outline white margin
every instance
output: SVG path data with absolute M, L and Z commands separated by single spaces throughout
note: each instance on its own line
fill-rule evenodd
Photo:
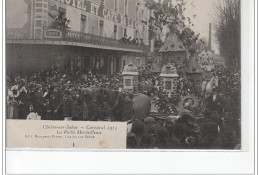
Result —
M 252 147 L 257 146 L 257 142 L 254 143 L 253 128 L 256 127 L 256 123 L 253 123 L 253 112 L 258 112 L 254 107 L 252 98 L 257 94 L 253 94 L 253 83 L 255 80 L 253 68 L 258 69 L 254 64 L 253 43 L 254 39 L 253 32 L 254 4 L 254 0 L 242 0 L 242 8 L 247 13 L 243 13 L 242 26 L 242 72 L 243 87 L 247 87 L 242 96 L 243 99 L 242 104 L 247 107 L 244 109 L 248 122 L 248 127 L 242 123 L 242 128 L 248 130 L 248 133 L 242 132 L 243 140 L 245 135 L 248 139 L 248 150 L 240 152 L 205 152 L 201 151 L 195 152 L 146 152 L 97 152 L 93 151 L 89 152 L 65 151 L 23 151 L 19 150 L 13 151 L 7 151 L 7 167 L 8 173 L 23 173 L 27 174 L 32 173 L 49 173 L 53 174 L 58 173 L 74 174 L 89 173 L 93 174 L 102 173 L 111 173 L 115 174 L 120 173 L 144 173 L 161 174 L 165 173 L 186 174 L 237 174 L 253 174 L 253 167 L 254 163 L 253 158 L 254 153 Z M 1 71 L 1 80 L 4 81 L 2 77 L 5 69 Z M 1 26 L 1 34 L 6 30 Z M 5 90 L 1 85 L 1 92 L 5 92 Z M 1 93 L 1 105 L 4 101 Z M 0 7 L 5 4 L 5 0 L 1 4 Z M 1 53 L 5 51 L 5 46 L 3 51 L 1 46 Z M 5 107 L 1 113 L 5 114 Z M 5 66 L 5 56 L 3 62 Z M 5 170 L 1 173 L 5 174 Z M 3 152 L 6 149 L 2 148 Z M 257 5 L 257 0 L 255 0 Z

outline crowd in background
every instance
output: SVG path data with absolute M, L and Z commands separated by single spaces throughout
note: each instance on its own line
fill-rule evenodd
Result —
M 228 69 L 223 66 L 216 66 L 212 73 L 218 77 L 219 83 L 218 87 L 214 88 L 212 95 L 206 98 L 198 96 L 194 93 L 194 86 L 186 75 L 180 72 L 180 76 L 178 80 L 177 96 L 175 97 L 164 95 L 160 80 L 158 74 L 153 74 L 150 70 L 152 66 L 148 64 L 139 69 L 139 92 L 146 94 L 151 98 L 159 113 L 165 114 L 163 118 L 158 115 L 152 115 L 143 119 L 137 119 L 129 120 L 132 128 L 128 135 L 128 148 L 232 148 L 240 142 L 240 72 L 236 69 Z M 133 95 L 123 91 L 122 86 L 122 77 L 120 73 L 109 76 L 103 75 L 94 75 L 90 72 L 85 75 L 74 75 L 60 74 L 56 68 L 48 71 L 40 71 L 29 76 L 11 75 L 7 76 L 7 119 L 37 119 L 38 116 L 41 120 L 62 120 L 111 121 L 128 121 L 133 105 Z M 192 107 L 194 99 L 190 98 L 182 103 L 181 98 L 186 96 L 196 96 L 199 100 L 199 104 L 196 108 Z M 221 134 L 216 133 L 217 129 L 215 124 L 221 127 Z M 180 113 L 179 104 L 181 103 L 184 110 Z M 181 116 L 181 118 L 172 118 L 169 116 Z M 119 119 L 115 116 L 121 116 Z M 115 108 L 115 100 L 117 105 Z
M 62 31 L 69 31 L 71 30 L 71 26 L 70 25 L 71 21 L 69 19 L 60 17 L 61 16 L 56 16 L 58 17 L 55 17 L 52 23 L 52 26 L 50 26 L 56 29 L 58 29 Z
M 161 115 L 156 114 L 156 115 L 148 117 L 141 121 L 139 120 L 134 120 L 131 124 L 132 127 L 131 132 L 128 137 L 128 144 L 129 148 L 165 148 L 169 149 L 174 148 L 212 148 L 219 149 L 223 148 L 230 149 L 240 149 L 241 126 L 241 122 L 240 75 L 239 69 L 233 68 L 235 69 L 226 68 L 222 65 L 216 65 L 214 69 L 209 72 L 205 68 L 202 76 L 207 73 L 218 78 L 218 86 L 213 88 L 213 93 L 209 96 L 204 96 L 201 94 L 197 94 L 194 90 L 194 85 L 188 76 L 179 71 L 178 72 L 179 75 L 177 92 L 177 96 L 170 96 L 164 95 L 159 76 L 150 74 L 148 65 L 141 68 L 143 81 L 152 80 L 154 86 L 149 94 L 150 95 L 155 97 L 154 103 L 158 111 Z M 183 103 L 182 98 L 186 96 L 192 96 L 197 98 L 197 105 L 193 106 L 195 100 L 188 97 Z M 179 118 L 171 118 L 171 116 L 182 116 Z M 168 117 L 160 117 L 166 115 L 167 113 Z M 202 81 L 207 81 L 204 77 Z M 185 109 L 180 109 L 181 107 Z
M 139 44 L 144 45 L 144 40 L 141 38 L 133 38 L 130 36 L 129 38 L 125 33 L 124 37 L 123 37 L 119 40 L 124 43 L 126 43 Z
M 120 75 L 116 74 L 109 76 L 102 75 L 98 76 L 94 75 L 90 72 L 85 75 L 76 75 L 72 76 L 64 74 L 63 75 L 58 73 L 57 68 L 50 71 L 42 71 L 27 77 L 22 77 L 18 75 L 8 77 L 7 82 L 7 118 L 14 119 L 26 119 L 31 112 L 37 113 L 43 120 L 64 120 L 65 117 L 73 118 L 73 120 L 79 119 L 86 120 L 98 120 L 109 119 L 109 112 L 110 108 L 109 99 L 106 99 L 105 93 L 113 92 L 114 91 L 119 93 L 127 101 L 126 95 L 122 92 L 121 94 L 122 85 L 119 83 L 122 81 Z M 102 118 L 102 113 L 107 114 Z

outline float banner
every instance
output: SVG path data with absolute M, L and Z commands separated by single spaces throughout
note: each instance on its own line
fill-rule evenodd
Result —
M 23 148 L 27 147 L 36 148 L 80 148 L 103 149 L 126 149 L 127 126 L 127 122 L 106 122 L 100 121 L 96 122 L 84 121 L 54 121 L 32 120 L 7 120 L 6 125 L 7 133 L 6 142 L 8 148 Z

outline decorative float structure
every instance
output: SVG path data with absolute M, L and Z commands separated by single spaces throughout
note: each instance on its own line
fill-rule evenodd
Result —
M 192 95 L 189 95 L 181 97 L 179 104 L 177 107 L 180 114 L 185 112 L 186 110 L 186 108 L 193 109 L 199 106 L 199 101 L 200 101 L 198 97 Z
M 176 34 L 171 32 L 171 34 L 170 32 L 165 40 L 165 42 L 159 50 L 159 54 L 160 52 L 162 55 L 162 62 L 163 60 L 166 61 L 168 63 L 175 63 L 175 65 L 183 66 L 187 56 L 187 50 L 184 46 L 182 41 L 180 40 Z
M 177 78 L 180 76 L 177 74 L 177 70 L 174 64 L 172 63 L 168 63 L 167 65 L 163 66 L 162 70 L 161 68 L 161 75 L 160 73 L 161 80 L 162 78 L 164 92 L 167 94 L 171 93 L 172 95 L 176 95 L 177 91 Z
M 187 62 L 186 67 L 185 65 L 185 69 L 186 75 L 190 77 L 190 79 L 193 83 L 195 87 L 195 92 L 199 94 L 201 93 L 202 81 L 202 74 L 203 72 L 200 64 L 196 61 L 195 57 L 191 57 Z
M 208 69 L 206 70 L 208 71 L 212 71 L 210 70 L 214 69 L 215 65 L 214 67 L 215 58 L 214 60 L 215 54 L 215 53 L 211 51 L 207 50 L 203 51 L 198 55 L 198 63 L 202 66 L 200 67 Z
M 127 65 L 126 64 L 122 73 L 123 79 L 123 89 L 128 92 L 131 92 L 136 93 L 138 90 L 138 77 L 139 73 L 138 72 L 138 68 L 134 65 L 131 63 Z

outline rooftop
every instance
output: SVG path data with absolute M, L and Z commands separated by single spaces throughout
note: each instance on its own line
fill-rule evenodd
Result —
M 162 67 L 160 76 L 163 77 L 178 77 L 177 70 L 174 64 L 170 63 L 168 63 L 168 64 Z
M 182 42 L 175 33 L 169 33 L 167 38 L 166 38 L 165 42 L 160 49 L 159 52 L 173 52 L 182 51 L 186 51 L 186 49 L 183 44 Z
M 123 69 L 122 75 L 138 75 L 138 69 L 134 64 L 130 63 L 130 64 L 124 66 L 124 71 Z

